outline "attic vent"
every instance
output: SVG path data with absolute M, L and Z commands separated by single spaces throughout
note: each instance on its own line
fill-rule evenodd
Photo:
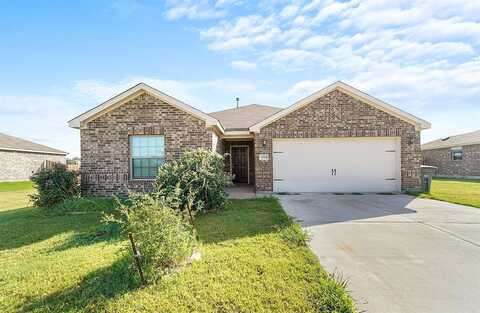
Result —
M 442 138 L 441 141 L 446 141 L 450 139 L 450 137 L 444 137 L 446 138 Z

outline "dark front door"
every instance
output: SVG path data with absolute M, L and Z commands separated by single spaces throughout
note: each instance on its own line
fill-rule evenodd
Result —
M 248 173 L 249 169 L 248 158 L 248 146 L 231 146 L 231 171 L 234 176 L 233 181 L 237 183 L 248 183 Z

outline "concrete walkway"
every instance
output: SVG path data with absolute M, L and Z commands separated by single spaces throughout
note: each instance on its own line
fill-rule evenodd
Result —
M 427 199 L 418 199 L 405 195 L 358 195 L 303 194 L 279 197 L 286 212 L 300 220 L 312 236 L 310 246 L 328 272 L 339 271 L 350 281 L 349 288 L 358 305 L 359 310 L 376 313 L 403 313 L 407 312 L 432 313 L 480 312 L 480 209 Z
M 228 194 L 229 194 L 229 198 L 232 199 L 247 199 L 256 198 L 256 194 L 253 185 L 243 184 L 236 184 L 226 189 Z

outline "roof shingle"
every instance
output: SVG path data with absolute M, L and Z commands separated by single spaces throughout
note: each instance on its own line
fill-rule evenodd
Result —
M 423 144 L 421 147 L 422 150 L 427 150 L 445 148 L 467 145 L 476 144 L 480 144 L 480 130 L 476 131 L 462 134 L 448 137 L 440 139 L 430 142 Z
M 66 155 L 67 153 L 63 151 L 46 146 L 23 139 L 5 134 L 0 133 L 0 150 L 4 150 L 23 151 L 32 152 L 53 154 Z
M 282 108 L 264 105 L 254 104 L 249 104 L 251 105 L 242 106 L 238 108 L 229 109 L 221 111 L 213 112 L 208 114 L 220 121 L 225 130 L 248 130 L 249 127 L 282 110 Z

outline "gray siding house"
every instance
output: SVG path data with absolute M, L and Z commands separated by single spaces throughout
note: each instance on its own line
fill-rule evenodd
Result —
M 480 130 L 477 131 L 451 136 L 426 143 L 421 146 L 424 164 L 438 167 L 436 175 L 440 177 L 475 178 L 480 178 Z
M 65 164 L 66 162 L 66 152 L 49 147 L 23 139 L 5 134 L 0 133 L 0 182 L 11 181 L 18 181 L 27 180 L 37 171 L 48 162 L 59 162 Z
M 225 169 L 233 174 L 235 184 L 250 184 L 259 193 L 284 192 L 398 192 L 410 189 L 419 189 L 421 157 L 420 144 L 420 131 L 430 127 L 429 123 L 341 82 L 336 82 L 285 108 L 255 104 L 207 114 L 146 84 L 141 83 L 131 88 L 69 121 L 69 126 L 80 130 L 81 142 L 81 178 L 83 191 L 90 194 L 107 195 L 145 189 L 152 185 L 159 166 L 168 161 L 178 159 L 184 151 L 201 148 L 229 154 Z

